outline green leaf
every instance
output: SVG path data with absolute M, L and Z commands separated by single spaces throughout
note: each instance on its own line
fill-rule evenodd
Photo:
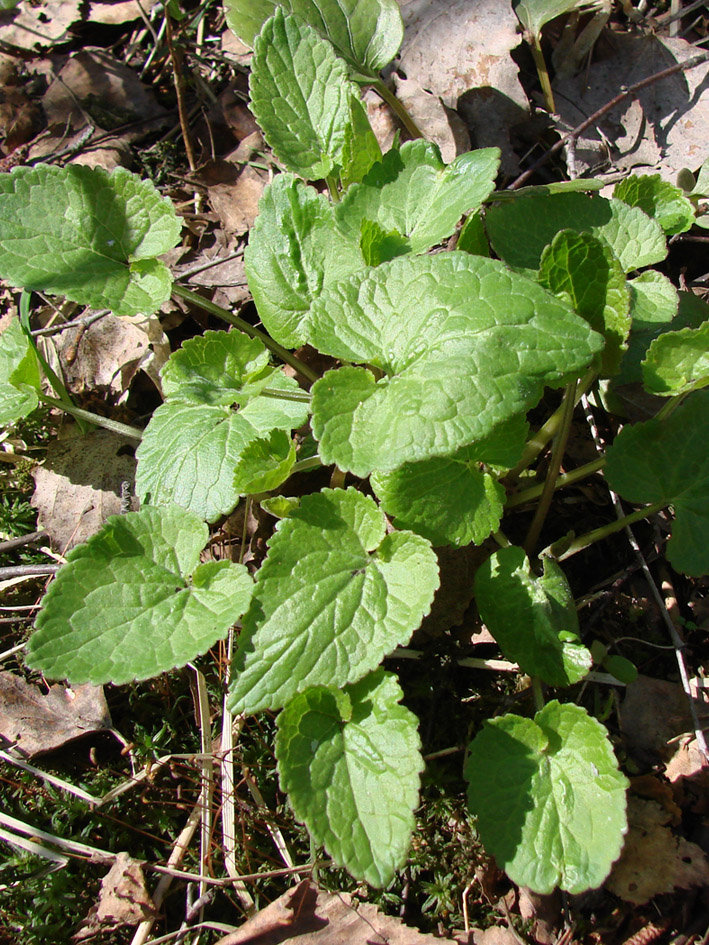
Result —
M 349 79 L 346 65 L 335 53 L 331 45 L 309 26 L 295 17 L 286 15 L 279 6 L 255 40 L 250 83 L 251 109 L 276 157 L 290 170 L 307 179 L 316 180 L 328 177 L 342 164 L 345 139 L 350 122 L 350 99 L 357 89 Z
M 489 207 L 486 212 L 486 227 L 493 250 L 511 266 L 522 269 L 537 270 L 544 249 L 560 230 L 567 229 L 590 233 L 608 244 L 619 260 L 625 272 L 663 260 L 668 252 L 661 226 L 636 207 L 630 207 L 622 201 L 579 193 L 561 193 L 549 196 L 526 197 Z
M 629 660 L 618 655 L 611 655 L 606 657 L 603 663 L 605 669 L 617 679 L 627 685 L 632 684 L 638 677 L 638 671 L 635 665 Z
M 601 884 L 620 853 L 626 828 L 626 779 L 620 772 L 605 728 L 581 707 L 551 701 L 532 720 L 509 714 L 487 722 L 472 742 L 465 768 L 469 803 L 476 816 L 482 842 L 513 882 L 545 895 L 558 886 L 574 895 Z
M 607 0 L 512 0 L 512 5 L 520 22 L 527 32 L 537 38 L 541 36 L 542 27 L 557 17 L 570 12 L 578 12 L 583 13 L 601 10 L 607 6 Z
M 120 167 L 109 174 L 103 169 L 76 165 L 58 166 L 15 167 L 10 174 L 0 174 L 0 275 L 14 286 L 60 294 L 71 300 L 97 309 L 110 308 L 116 315 L 153 314 L 170 295 L 172 280 L 164 263 L 154 258 L 172 248 L 179 239 L 181 223 L 170 200 L 161 197 L 153 185 Z
M 340 177 L 342 186 L 345 190 L 353 183 L 361 182 L 373 165 L 382 159 L 382 153 L 377 139 L 370 124 L 366 109 L 358 94 L 351 94 L 350 99 L 350 120 L 345 133 L 345 140 L 343 145 L 342 166 Z
M 244 403 L 261 393 L 262 389 L 276 377 L 277 370 L 270 366 L 268 352 L 262 342 L 235 330 L 230 332 L 220 331 L 208 331 L 184 342 L 181 348 L 173 353 L 163 368 L 161 376 L 163 392 L 167 400 L 176 400 L 197 405 L 221 405 L 230 406 L 236 403 Z
M 308 407 L 306 403 L 264 396 L 259 393 L 265 386 L 290 392 L 300 390 L 296 382 L 268 364 L 268 355 L 262 343 L 237 332 L 208 332 L 184 343 L 183 347 L 172 355 L 163 370 L 164 390 L 168 399 L 153 413 L 137 451 L 136 492 L 143 502 L 158 505 L 174 503 L 194 512 L 208 523 L 231 511 L 237 503 L 245 482 L 238 470 L 243 454 L 252 443 L 270 435 L 273 430 L 295 430 L 307 420 Z M 231 407 L 236 403 L 243 404 L 237 413 Z
M 495 177 L 499 168 L 500 152 L 494 147 L 462 154 L 449 165 L 445 165 L 435 144 L 420 139 L 404 143 L 400 149 L 391 149 L 368 173 L 361 184 L 352 186 L 334 209 L 338 227 L 348 240 L 354 242 L 360 238 L 364 220 L 374 221 L 386 233 L 395 232 L 406 238 L 411 252 L 418 253 L 425 251 L 451 235 L 463 214 L 477 208 L 493 190 Z
M 628 501 L 639 504 L 660 502 L 674 506 L 675 520 L 667 549 L 667 558 L 675 569 L 691 576 L 701 576 L 709 571 L 709 391 L 699 391 L 690 395 L 667 420 L 654 419 L 624 428 L 607 452 L 606 478 L 611 488 Z
M 644 387 L 648 392 L 662 396 L 671 396 L 685 393 L 707 386 L 709 382 L 709 321 L 697 329 L 687 328 L 674 332 L 667 332 L 651 343 L 642 366 Z
M 182 665 L 207 651 L 247 609 L 254 585 L 245 567 L 226 561 L 210 561 L 200 564 L 200 554 L 208 539 L 208 529 L 194 514 L 174 506 L 160 509 L 146 508 L 139 512 L 110 517 L 99 533 L 71 551 L 44 598 L 27 651 L 29 665 L 51 678 L 67 678 L 73 685 L 89 682 L 96 685 L 112 682 L 117 685 L 146 678 Z
M 671 328 L 671 323 L 677 314 L 679 301 L 677 290 L 666 276 L 654 270 L 650 270 L 629 281 L 631 330 L 628 340 L 628 346 L 621 363 L 620 374 L 613 379 L 615 384 L 626 384 L 640 381 L 642 377 L 641 363 L 652 340 Z
M 312 426 L 323 462 L 365 477 L 374 470 L 386 472 L 412 461 L 445 456 L 490 434 L 498 425 L 536 405 L 545 385 L 562 385 L 569 374 L 580 373 L 602 346 L 603 340 L 561 302 L 532 281 L 509 271 L 501 262 L 454 252 L 429 256 L 405 256 L 328 287 L 314 303 L 309 316 L 308 336 L 319 351 L 347 361 L 371 364 L 385 374 L 379 382 L 366 368 L 345 367 L 325 374 L 312 388 Z
M 370 484 L 387 514 L 392 516 L 395 527 L 409 529 L 426 538 L 435 546 L 450 544 L 460 548 L 472 542 L 478 546 L 497 529 L 502 518 L 505 499 L 505 488 L 489 473 L 479 468 L 477 445 L 463 448 L 450 457 L 438 457 L 416 463 L 407 463 L 390 473 L 373 473 Z
M 252 46 L 257 33 L 280 4 L 286 12 L 294 13 L 316 30 L 333 45 L 340 55 L 359 73 L 374 78 L 396 55 L 403 37 L 403 24 L 396 0 L 302 0 L 224 0 L 228 26 L 248 45 Z
M 467 252 L 473 255 L 490 257 L 490 249 L 485 230 L 482 212 L 478 210 L 469 215 L 462 227 L 460 231 L 456 245 L 456 249 L 460 251 Z
M 300 497 L 290 497 L 278 495 L 264 499 L 259 503 L 262 509 L 279 519 L 287 517 L 294 509 L 299 507 L 300 503 Z
M 241 495 L 248 495 L 271 491 L 287 480 L 296 461 L 296 445 L 283 430 L 274 430 L 267 436 L 251 441 L 240 454 L 234 473 L 234 489 Z
M 545 558 L 543 562 L 543 574 L 539 577 L 532 571 L 529 560 L 521 547 L 510 546 L 496 552 L 478 568 L 475 579 L 475 595 L 480 615 L 507 658 L 518 663 L 523 671 L 553 686 L 569 686 L 581 680 L 590 670 L 592 663 L 591 652 L 580 642 L 578 619 L 572 592 L 561 568 L 553 559 Z
M 630 329 L 630 294 L 622 267 L 609 246 L 589 233 L 579 233 L 572 230 L 562 230 L 543 251 L 538 276 L 539 283 L 566 302 L 598 332 L 604 336 L 606 345 L 600 359 L 602 376 L 606 377 L 617 373 Z
M 406 858 L 414 825 L 413 811 L 418 804 L 419 775 L 423 768 L 416 717 L 399 703 L 403 695 L 395 676 L 380 669 L 345 689 L 314 686 L 291 698 L 279 716 L 275 748 L 281 789 L 286 792 L 296 817 L 305 823 L 315 843 L 323 846 L 337 864 L 346 868 L 352 876 L 378 887 L 386 886 Z
M 630 176 L 619 182 L 614 189 L 613 196 L 631 206 L 639 207 L 649 216 L 657 220 L 666 235 L 672 235 L 684 232 L 692 228 L 695 218 L 694 206 L 683 193 L 681 189 L 664 180 L 658 175 Z
M 278 523 L 264 563 L 259 571 L 253 604 L 245 618 L 234 663 L 234 674 L 229 701 L 230 711 L 247 713 L 282 707 L 294 694 L 314 685 L 342 686 L 358 680 L 375 668 L 387 653 L 408 640 L 427 612 L 438 584 L 438 563 L 428 541 L 404 531 L 386 535 L 384 516 L 373 500 L 351 488 L 344 490 L 326 490 L 303 497 L 300 506 Z
M 348 241 L 336 230 L 332 206 L 327 199 L 288 173 L 276 177 L 264 192 L 259 205 L 259 214 L 249 236 L 245 259 L 247 278 L 259 315 L 270 335 L 278 342 L 289 347 L 295 347 L 305 342 L 304 319 L 314 299 L 318 297 L 325 286 L 364 268 L 365 264 L 359 245 L 359 236 L 355 242 Z
M 0 427 L 4 427 L 30 414 L 38 405 L 38 394 L 40 390 L 40 373 L 37 358 L 17 318 L 12 318 L 0 337 Z

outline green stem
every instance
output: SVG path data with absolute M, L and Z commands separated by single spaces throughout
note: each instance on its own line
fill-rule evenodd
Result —
M 593 544 L 621 530 L 658 512 L 667 506 L 667 502 L 659 501 L 648 506 L 642 508 L 616 521 L 593 530 L 573 540 L 563 553 L 558 556 L 557 560 L 562 561 L 572 556 Z M 553 555 L 554 544 L 549 548 Z
M 545 104 L 548 111 L 552 114 L 556 113 L 555 103 L 548 71 L 546 63 L 541 46 L 540 37 L 537 35 L 527 35 L 527 39 L 530 46 L 542 89 Z
M 562 400 L 561 404 L 540 429 L 527 441 L 521 458 L 518 464 L 505 478 L 508 484 L 515 482 L 519 477 L 532 463 L 555 435 L 562 421 L 566 402 Z M 595 371 L 591 370 L 577 384 L 574 405 L 575 406 L 592 385 L 596 377 Z
M 372 82 L 372 87 L 389 106 L 394 112 L 414 140 L 415 139 L 425 137 L 403 104 L 380 79 Z
M 183 287 L 177 283 L 173 283 L 172 292 L 174 296 L 190 302 L 205 311 L 216 316 L 251 337 L 259 340 L 285 363 L 291 365 L 299 374 L 310 382 L 318 380 L 318 374 L 284 347 L 279 344 L 266 334 L 224 308 Z
M 263 396 L 274 399 L 310 403 L 311 397 L 309 392 L 301 390 L 283 390 L 276 388 L 265 388 L 259 393 Z
M 555 490 L 571 485 L 589 476 L 603 468 L 606 462 L 606 457 L 599 458 L 558 477 L 555 484 Z M 514 508 L 534 500 L 540 496 L 544 489 L 544 484 L 540 483 L 512 496 L 506 502 L 506 509 Z
M 524 545 L 527 554 L 531 557 L 535 548 L 552 501 L 571 426 L 575 404 L 576 382 L 572 382 L 566 389 L 562 403 L 562 411 L 559 429 L 555 438 L 548 469 L 541 497 L 527 535 Z
M 137 440 L 141 440 L 143 435 L 140 429 L 105 418 L 52 397 L 45 395 L 39 395 L 41 402 L 62 410 L 79 420 L 103 428 L 120 435 Z
M 655 419 L 662 421 L 666 419 L 677 409 L 687 396 L 689 392 L 674 396 L 667 401 L 656 415 Z
M 295 463 L 291 470 L 291 474 L 307 471 L 323 466 L 322 461 L 319 456 L 313 456 Z
M 531 679 L 532 689 L 535 706 L 537 712 L 544 708 L 545 703 L 543 693 L 540 676 L 532 676 Z
M 335 466 L 330 481 L 330 489 L 344 489 L 346 478 L 346 472 Z
M 326 178 L 326 182 L 331 199 L 333 203 L 340 203 L 340 197 L 337 178 L 329 174 Z

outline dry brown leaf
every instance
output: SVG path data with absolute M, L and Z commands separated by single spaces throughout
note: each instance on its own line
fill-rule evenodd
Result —
M 382 915 L 374 905 L 357 902 L 347 893 L 330 894 L 319 889 L 308 880 L 304 880 L 251 918 L 236 931 L 219 940 L 215 945 L 273 945 L 295 940 L 300 945 L 396 945 L 455 945 L 452 939 L 443 939 L 421 933 L 404 925 L 398 918 Z
M 239 236 L 249 232 L 258 214 L 258 204 L 268 179 L 255 169 L 247 165 L 239 173 L 235 167 L 235 179 L 231 182 L 218 183 L 209 187 L 208 196 L 211 206 L 218 216 L 227 236 Z
M 631 754 L 644 763 L 654 763 L 660 758 L 667 758 L 673 751 L 671 740 L 682 733 L 693 731 L 693 725 L 686 696 L 679 682 L 675 683 L 640 675 L 635 682 L 626 687 L 625 694 L 620 713 L 621 728 Z M 700 701 L 694 700 L 700 717 L 707 721 L 708 711 Z
M 447 163 L 451 163 L 457 156 L 470 150 L 470 137 L 464 124 L 457 114 L 444 106 L 439 97 L 423 90 L 414 80 L 402 79 L 395 75 L 393 76 L 396 94 L 427 139 L 438 145 L 443 159 Z
M 494 926 L 485 930 L 471 929 L 467 940 L 465 938 L 458 940 L 466 945 L 519 945 L 519 940 L 509 928 L 501 926 Z
M 114 863 L 109 872 L 103 879 L 98 901 L 89 913 L 72 940 L 79 942 L 104 932 L 126 926 L 133 926 L 156 915 L 157 910 L 151 897 L 147 890 L 140 862 L 131 858 L 127 853 L 122 852 L 118 854 Z
M 70 427 L 71 437 L 52 441 L 48 448 L 45 463 L 34 471 L 35 490 L 30 504 L 38 510 L 38 526 L 49 534 L 52 545 L 62 553 L 86 540 L 98 531 L 109 516 L 121 512 L 121 483 L 128 482 L 132 487 L 135 471 L 134 451 L 136 442 L 104 430 L 93 432 L 85 436 L 78 435 L 76 428 Z M 137 509 L 137 500 L 132 500 L 131 507 Z
M 102 0 L 102 2 L 92 2 L 90 6 L 90 22 L 106 25 L 118 25 L 141 19 L 141 5 L 147 14 L 155 3 L 150 0 L 142 0 L 142 5 L 135 0 Z
M 695 171 L 709 154 L 707 131 L 709 124 L 709 94 L 707 90 L 708 62 L 697 67 L 651 84 L 601 118 L 597 126 L 614 149 L 609 158 L 616 168 L 627 169 L 640 165 L 656 168 L 664 178 L 673 183 L 679 170 L 685 166 Z M 610 57 L 595 62 L 576 77 L 554 84 L 557 108 L 564 123 L 570 127 L 575 127 L 617 95 L 620 90 L 696 54 L 697 49 L 682 39 L 659 38 L 650 34 L 643 36 L 615 33 L 610 36 L 616 52 Z M 608 160 L 608 149 L 600 135 L 590 129 L 578 140 L 575 156 L 577 174 Z
M 30 50 L 41 47 L 47 47 L 66 40 L 69 28 L 81 19 L 82 0 L 47 0 L 37 3 L 26 0 L 22 0 L 14 10 L 0 12 L 0 41 L 21 49 Z
M 10 672 L 0 671 L 0 735 L 12 744 L 16 743 L 15 751 L 23 757 L 28 758 L 59 749 L 67 743 L 87 734 L 112 728 L 112 723 L 102 687 L 87 684 L 70 689 L 54 684 L 46 694 L 37 686 L 29 683 L 23 678 Z
M 676 887 L 684 889 L 709 883 L 709 865 L 703 851 L 699 846 L 674 835 L 667 825 L 670 814 L 654 801 L 638 798 L 630 795 L 628 805 L 629 828 L 622 854 L 605 883 L 607 889 L 624 900 L 639 905 L 644 904 L 656 895 L 672 892 Z
M 401 69 L 408 79 L 414 79 L 419 86 L 439 97 L 447 107 L 457 110 L 471 129 L 474 147 L 496 146 L 502 148 L 502 168 L 506 174 L 517 173 L 518 162 L 509 139 L 509 128 L 528 117 L 528 102 L 518 78 L 519 69 L 509 53 L 522 42 L 517 30 L 517 20 L 510 3 L 497 0 L 452 0 L 399 0 L 406 30 L 401 52 Z
M 688 737 L 677 744 L 674 756 L 668 761 L 665 771 L 665 775 L 671 784 L 678 802 L 681 806 L 699 814 L 706 814 L 709 809 L 709 765 L 698 747 L 696 738 Z
M 473 597 L 473 580 L 476 570 L 484 559 L 489 555 L 489 549 L 470 545 L 459 549 L 446 546 L 435 549 L 441 576 L 440 586 L 435 595 L 430 612 L 424 619 L 416 633 L 414 639 L 434 638 L 461 624 Z
M 225 29 L 221 36 L 221 51 L 224 55 L 238 64 L 245 67 L 249 66 L 253 55 L 252 50 L 239 40 L 233 32 L 229 29 Z
M 55 350 L 64 384 L 71 393 L 82 393 L 86 391 L 107 391 L 118 397 L 126 392 L 149 351 L 150 339 L 146 329 L 148 324 L 142 319 L 121 318 L 108 314 L 86 327 L 80 323 L 44 340 L 43 347 L 51 344 Z

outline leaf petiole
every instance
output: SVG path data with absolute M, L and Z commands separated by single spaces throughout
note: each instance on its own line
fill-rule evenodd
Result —
M 588 532 L 572 541 L 570 545 L 557 558 L 554 554 L 554 546 L 560 544 L 556 542 L 550 546 L 548 550 L 558 561 L 562 561 L 589 547 L 593 544 L 621 530 L 658 512 L 667 507 L 668 502 L 660 501 L 642 508 L 616 521 Z
M 64 411 L 80 421 L 101 427 L 122 436 L 141 441 L 143 435 L 140 429 L 98 415 L 48 395 L 40 394 L 39 399 L 44 403 Z

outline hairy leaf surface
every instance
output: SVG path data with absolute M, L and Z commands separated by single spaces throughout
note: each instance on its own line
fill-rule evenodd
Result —
M 638 382 L 642 379 L 641 363 L 651 342 L 663 332 L 671 329 L 671 323 L 678 312 L 679 299 L 677 290 L 667 277 L 655 270 L 649 270 L 629 281 L 631 329 L 628 340 L 628 347 L 623 357 L 619 374 L 614 381 L 619 384 Z
M 314 686 L 292 697 L 278 717 L 276 752 L 280 782 L 298 819 L 305 822 L 315 843 L 322 844 L 333 859 L 356 877 L 378 887 L 385 886 L 405 860 L 414 826 L 413 810 L 418 804 L 419 775 L 423 767 L 416 717 L 399 703 L 403 695 L 395 676 L 380 669 L 344 689 Z
M 316 180 L 326 177 L 342 164 L 346 132 L 350 123 L 350 98 L 357 90 L 349 79 L 346 65 L 336 54 L 331 45 L 303 21 L 284 14 L 283 8 L 279 6 L 255 41 L 249 86 L 251 99 L 251 109 L 276 157 L 290 170 L 307 179 Z
M 449 237 L 463 214 L 477 208 L 492 191 L 500 160 L 500 149 L 490 148 L 469 152 L 458 157 L 449 165 L 443 164 L 438 146 L 423 139 L 404 143 L 400 149 L 392 149 L 368 173 L 361 184 L 352 186 L 334 210 L 338 226 L 349 241 L 359 241 L 364 221 L 373 221 L 385 232 L 394 232 L 406 239 L 411 252 L 422 252 Z
M 686 393 L 709 385 L 709 321 L 696 329 L 688 328 L 675 332 L 667 332 L 652 342 L 642 365 L 644 387 L 648 392 L 664 396 L 670 396 Z
M 498 526 L 502 516 L 505 497 L 504 487 L 489 473 L 480 467 L 481 462 L 511 469 L 520 458 L 529 426 L 523 417 L 516 417 L 473 446 L 464 447 L 450 457 L 435 458 L 417 463 L 407 463 L 390 473 L 374 472 L 370 483 L 387 514 L 394 517 L 395 527 L 409 529 L 426 538 L 435 546 L 449 544 L 459 548 L 470 543 L 481 544 Z
M 208 539 L 208 529 L 196 515 L 174 506 L 111 517 L 99 533 L 68 553 L 66 563 L 45 595 L 28 648 L 28 663 L 51 678 L 68 678 L 71 683 L 121 684 L 150 677 L 182 665 L 200 655 L 224 636 L 249 605 L 254 584 L 245 567 L 226 561 L 210 561 L 200 564 L 200 554 Z
M 110 308 L 116 315 L 151 314 L 170 296 L 172 281 L 168 268 L 155 257 L 170 250 L 179 240 L 181 224 L 170 200 L 161 197 L 153 185 L 120 167 L 109 174 L 101 168 L 72 165 L 64 166 L 15 167 L 10 174 L 0 174 L 0 275 L 12 285 L 62 295 L 71 300 L 97 309 Z
M 281 174 L 266 188 L 259 204 L 259 214 L 249 236 L 245 259 L 248 282 L 261 319 L 270 335 L 281 344 L 294 347 L 305 342 L 304 319 L 314 299 L 318 297 L 326 285 L 350 275 L 366 267 L 358 241 L 348 241 L 336 230 L 332 203 L 290 174 Z
M 540 284 L 568 302 L 575 312 L 585 319 L 593 328 L 604 336 L 606 344 L 600 359 L 601 374 L 605 377 L 617 373 L 630 329 L 630 294 L 625 276 L 619 261 L 607 244 L 588 233 L 579 233 L 572 230 L 562 230 L 543 251 L 538 278 Z
M 350 362 L 370 364 L 384 372 L 380 381 L 366 368 L 346 367 L 326 373 L 312 388 L 313 431 L 323 460 L 364 477 L 374 470 L 387 472 L 409 462 L 449 454 L 490 434 L 497 426 L 535 405 L 545 385 L 563 384 L 566 375 L 581 372 L 603 345 L 603 339 L 563 303 L 532 281 L 509 271 L 502 263 L 458 252 L 431 256 L 405 256 L 328 287 L 312 306 L 308 326 L 308 338 L 320 351 Z
M 569 686 L 581 680 L 592 667 L 591 653 L 580 641 L 578 619 L 573 595 L 562 569 L 554 560 L 545 557 L 542 576 L 535 575 L 523 548 L 511 546 L 496 552 L 479 567 L 475 579 L 475 595 L 480 615 L 507 658 L 518 663 L 523 671 L 553 686 Z
M 619 260 L 625 272 L 663 260 L 667 254 L 666 241 L 659 223 L 649 217 L 639 208 L 629 206 L 621 201 L 578 193 L 562 193 L 546 196 L 530 196 L 492 206 L 486 211 L 486 227 L 493 249 L 511 266 L 522 269 L 537 270 L 544 249 L 561 229 L 572 229 L 579 232 L 587 232 L 607 242 Z
M 546 895 L 557 886 L 573 894 L 601 885 L 621 851 L 626 825 L 626 779 L 620 772 L 605 728 L 581 707 L 551 701 L 532 720 L 511 714 L 488 721 L 472 742 L 464 773 L 469 782 L 468 796 L 483 843 L 514 882 Z
M 277 430 L 288 431 L 298 428 L 307 419 L 308 407 L 305 403 L 262 396 L 263 387 L 290 392 L 299 390 L 296 381 L 268 365 L 268 354 L 263 344 L 238 332 L 208 332 L 189 340 L 170 358 L 163 371 L 166 400 L 153 414 L 137 451 L 136 492 L 143 502 L 158 505 L 174 503 L 191 510 L 210 523 L 234 508 L 247 482 L 237 476 L 237 468 L 250 445 Z M 240 404 L 239 411 L 234 411 L 233 404 Z
M 667 546 L 667 558 L 676 569 L 692 576 L 701 576 L 709 571 L 709 543 L 707 539 L 709 516 L 709 391 L 696 391 L 665 420 L 654 419 L 623 428 L 607 453 L 606 477 L 610 486 L 624 498 L 632 503 L 649 503 L 662 502 L 673 506 L 675 514 L 672 535 Z
M 684 194 L 681 189 L 664 180 L 658 175 L 630 176 L 619 182 L 614 189 L 613 196 L 631 206 L 639 207 L 649 216 L 657 220 L 666 235 L 670 235 L 685 232 L 691 228 L 695 219 L 694 207 Z
M 403 24 L 396 0 L 302 0 L 224 0 L 228 25 L 247 45 L 252 46 L 263 24 L 279 6 L 306 22 L 328 40 L 356 72 L 374 78 L 396 55 L 403 37 Z
M 385 518 L 372 499 L 352 489 L 326 490 L 303 497 L 299 506 L 278 524 L 265 561 L 258 573 L 254 602 L 244 620 L 235 660 L 229 705 L 233 712 L 249 713 L 282 707 L 294 694 L 314 685 L 341 686 L 356 681 L 375 668 L 387 653 L 407 641 L 429 609 L 438 581 L 437 560 L 427 540 L 405 531 L 386 535 Z

